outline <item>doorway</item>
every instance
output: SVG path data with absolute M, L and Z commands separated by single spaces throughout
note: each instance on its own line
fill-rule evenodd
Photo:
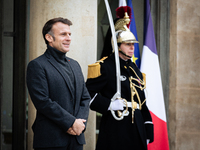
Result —
M 26 55 L 26 9 L 26 0 L 0 0 L 0 30 L 1 34 L 0 41 L 0 103 L 1 117 L 0 115 L 1 125 L 0 149 L 8 150 L 15 149 L 26 150 L 26 100 L 25 77 Z

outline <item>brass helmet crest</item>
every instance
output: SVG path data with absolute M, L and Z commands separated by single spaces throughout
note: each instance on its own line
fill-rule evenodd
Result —
M 130 31 L 128 27 L 130 24 L 130 17 L 129 17 L 131 14 L 131 8 L 127 6 L 122 6 L 116 9 L 116 14 L 118 18 L 119 18 L 115 24 L 115 29 L 116 33 L 117 43 L 139 43 L 136 39 L 132 32 Z

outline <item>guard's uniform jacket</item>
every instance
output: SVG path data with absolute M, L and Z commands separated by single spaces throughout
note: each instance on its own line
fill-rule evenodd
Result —
M 102 114 L 102 117 L 100 125 L 100 130 L 96 147 L 96 150 L 128 150 L 132 149 L 141 150 L 147 150 L 147 144 L 146 139 L 150 139 L 151 143 L 153 140 L 153 128 L 152 119 L 149 111 L 146 105 L 145 99 L 144 90 L 142 91 L 136 87 L 138 93 L 142 104 L 141 110 L 137 109 L 134 112 L 134 123 L 132 123 L 132 110 L 133 109 L 129 108 L 129 116 L 124 116 L 123 120 L 116 120 L 108 109 L 111 101 L 111 99 L 116 92 L 117 89 L 116 84 L 116 73 L 115 58 L 113 54 L 104 60 L 97 63 L 93 66 L 99 65 L 100 69 L 99 74 L 97 68 L 92 74 L 94 75 L 89 75 L 87 80 L 86 85 L 88 89 L 92 99 L 90 105 L 91 109 L 98 112 Z M 143 80 L 142 74 L 135 64 L 131 60 L 125 61 L 120 58 L 121 80 L 121 97 L 125 99 L 129 102 L 131 102 L 131 93 L 129 77 L 131 76 L 137 78 L 135 74 L 130 68 L 134 69 L 139 78 Z M 88 73 L 89 74 L 93 71 L 89 70 L 93 68 L 89 66 Z M 137 98 L 135 95 L 133 100 L 139 103 Z M 138 82 L 134 81 L 136 85 L 140 86 Z

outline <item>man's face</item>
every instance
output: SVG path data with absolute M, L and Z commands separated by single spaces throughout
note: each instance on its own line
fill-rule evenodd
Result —
M 134 43 L 123 43 L 120 45 L 120 49 L 127 55 L 131 57 L 133 56 L 134 52 Z M 131 58 L 128 57 L 123 55 L 124 54 L 119 53 L 119 55 L 122 59 L 126 60 Z
M 64 53 L 68 52 L 70 49 L 71 37 L 70 26 L 66 24 L 60 23 L 62 22 L 58 22 L 53 25 L 52 30 L 51 30 L 54 36 L 54 39 L 50 34 L 50 37 L 46 39 L 49 41 L 49 45 L 54 48 L 55 48 L 60 51 Z

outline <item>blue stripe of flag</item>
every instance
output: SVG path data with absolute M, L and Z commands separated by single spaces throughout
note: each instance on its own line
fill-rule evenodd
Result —
M 149 0 L 146 0 L 145 7 L 144 25 L 144 45 L 146 45 L 153 53 L 157 54 L 157 51 L 155 39 L 154 30 L 152 20 L 150 9 L 150 7 Z
M 133 33 L 136 38 L 137 42 L 138 40 L 138 39 L 136 27 L 135 21 L 134 12 L 132 4 L 132 0 L 127 0 L 127 4 L 130 8 L 131 6 L 131 12 L 132 10 L 131 15 L 132 13 L 131 17 L 131 21 L 130 26 L 129 28 L 132 33 Z M 140 67 L 141 60 L 140 57 L 139 43 L 135 43 L 134 46 L 135 46 L 134 55 L 137 59 L 136 61 L 136 65 L 137 65 L 139 69 Z

